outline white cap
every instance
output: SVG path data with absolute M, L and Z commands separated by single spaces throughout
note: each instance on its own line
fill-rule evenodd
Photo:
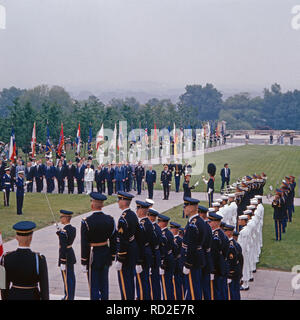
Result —
M 228 198 L 235 198 L 235 194 L 233 193 L 229 194 L 228 193 Z
M 252 210 L 246 209 L 248 210 L 243 211 L 243 212 L 245 215 L 250 214 L 252 214 Z M 247 206 L 247 208 L 248 208 L 248 207 Z
M 261 200 L 262 198 L 262 196 L 260 195 L 255 195 L 255 198 Z
M 208 207 L 208 212 L 215 212 L 215 209 L 211 207 L 209 209 Z
M 154 205 L 154 201 L 152 199 L 148 199 L 148 197 L 145 201 L 150 204 L 153 205 Z
M 220 197 L 222 198 L 220 199 L 224 200 L 228 200 L 228 196 L 224 195 Z
M 214 201 L 217 202 L 221 203 L 222 201 L 223 200 L 219 198 Z
M 250 202 L 251 205 L 257 205 L 258 204 L 258 200 L 256 199 L 251 199 Z
M 248 216 L 246 215 L 240 215 L 238 218 L 238 219 L 243 220 L 248 220 Z
M 246 207 L 248 211 L 249 210 L 255 209 L 255 206 L 254 205 L 250 205 Z
M 211 204 L 213 205 L 211 206 L 216 207 L 220 207 L 220 203 L 219 202 L 215 202 Z
M 18 174 L 24 174 L 24 171 L 19 171 Z

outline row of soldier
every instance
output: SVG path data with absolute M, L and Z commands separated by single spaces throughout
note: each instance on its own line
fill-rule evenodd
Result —
M 276 188 L 274 197 L 272 201 L 272 206 L 274 210 L 273 217 L 275 224 L 275 237 L 276 241 L 281 241 L 282 237 L 282 233 L 285 233 L 287 228 L 287 222 L 292 223 L 292 215 L 294 211 L 294 204 L 295 192 L 296 184 L 294 176 L 285 176 L 284 180 L 283 178 L 280 188 Z

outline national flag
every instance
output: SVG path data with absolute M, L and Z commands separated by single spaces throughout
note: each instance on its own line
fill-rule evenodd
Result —
M 154 142 L 156 142 L 158 138 L 157 131 L 156 123 L 154 123 L 154 137 L 153 138 Z
M 81 134 L 80 123 L 79 123 L 76 137 L 75 141 L 76 145 L 76 151 L 78 155 L 80 154 L 80 150 L 81 138 Z
M 3 248 L 2 235 L 0 231 L 0 261 L 1 259 L 1 258 L 4 252 Z
M 134 130 L 131 128 L 130 134 L 129 141 L 136 143 L 136 139 L 135 130 Z
M 46 149 L 46 155 L 47 155 L 51 154 L 49 153 L 52 152 L 50 140 L 50 136 L 48 124 L 47 122 L 47 134 Z
M 16 158 L 16 146 L 15 135 L 14 128 L 12 128 L 11 136 L 10 141 L 9 156 L 9 160 L 13 161 L 14 162 Z
M 114 130 L 113 135 L 109 149 L 111 152 L 115 153 L 116 146 L 117 140 L 116 142 L 117 138 L 116 140 L 117 134 L 117 127 L 115 122 L 115 126 Z
M 61 124 L 61 129 L 59 141 L 57 152 L 59 156 L 61 156 L 64 146 L 64 137 L 63 128 L 63 124 Z
M 119 152 L 123 147 L 123 139 L 124 141 L 123 137 L 122 126 L 120 121 L 119 124 L 119 132 L 118 143 L 117 148 Z
M 34 124 L 32 133 L 31 148 L 31 152 L 33 158 L 35 155 L 36 138 L 36 124 L 34 121 Z
M 91 151 L 92 149 L 92 128 L 90 125 L 89 130 L 88 145 L 88 151 Z
M 174 130 L 173 128 L 174 134 L 174 156 L 177 156 L 177 150 L 178 136 L 176 132 L 176 126 L 174 121 Z
M 104 160 L 104 146 L 103 148 L 104 140 L 104 128 L 103 123 L 101 127 L 101 128 L 97 134 L 96 139 L 96 157 L 98 161 L 99 164 L 102 164 Z

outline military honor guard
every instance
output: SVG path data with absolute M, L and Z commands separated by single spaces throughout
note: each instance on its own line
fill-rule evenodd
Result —
M 4 206 L 9 206 L 10 193 L 11 189 L 11 185 L 12 179 L 10 173 L 10 169 L 9 167 L 4 170 L 5 172 L 5 173 L 2 178 L 2 186 L 4 193 Z
M 148 197 L 149 199 L 153 199 L 153 193 L 154 185 L 156 182 L 156 172 L 157 171 L 153 170 L 152 165 L 149 165 L 148 170 L 146 172 L 146 181 L 148 189 Z
M 164 165 L 164 169 L 161 173 L 161 185 L 163 186 L 164 196 L 163 200 L 168 200 L 169 196 L 170 188 L 172 177 L 172 173 L 169 169 L 168 165 L 166 164 Z
M 24 188 L 25 184 L 24 175 L 24 171 L 19 171 L 18 174 L 18 176 L 16 180 L 16 188 L 17 186 L 16 195 L 17 209 L 17 213 L 18 215 L 22 215 L 24 213 L 22 212 L 24 197 Z
M 136 282 L 137 300 L 153 300 L 153 296 L 152 283 L 150 286 L 150 268 L 153 267 L 154 250 L 158 243 L 158 239 L 156 238 L 155 231 L 154 227 L 152 223 L 149 219 L 147 215 L 150 204 L 144 201 L 136 200 L 136 213 L 139 220 L 140 230 L 137 241 L 139 250 L 138 251 L 138 258 L 136 268 Z
M 182 244 L 183 240 L 179 235 L 179 230 L 181 227 L 181 225 L 175 222 L 170 222 L 170 230 L 172 233 L 174 237 L 174 258 L 175 264 L 173 281 L 174 291 L 174 299 L 177 300 L 184 300 L 184 276 L 182 271 L 183 269 L 182 248 Z
M 118 202 L 119 208 L 123 211 L 118 221 L 117 230 L 117 260 L 115 266 L 118 273 L 118 278 L 121 295 L 122 300 L 135 300 L 135 284 L 134 280 L 135 276 L 135 269 L 138 257 L 138 247 L 137 240 L 139 236 L 140 228 L 138 219 L 135 212 L 130 209 L 131 200 L 135 197 L 132 194 L 120 191 L 118 193 Z
M 115 259 L 117 248 L 116 229 L 114 220 L 110 215 L 106 215 L 102 210 L 104 206 L 104 201 L 108 199 L 105 195 L 94 192 L 90 193 L 92 214 L 86 218 L 83 219 L 81 225 L 81 257 L 82 271 L 87 274 L 90 291 L 90 296 L 91 300 L 109 300 L 109 279 L 108 281 L 109 268 Z
M 160 274 L 163 300 L 174 300 L 174 291 L 173 278 L 175 266 L 174 255 L 174 236 L 168 228 L 168 223 L 170 218 L 164 215 L 160 214 L 158 216 L 158 224 L 162 231 L 162 235 L 165 239 L 165 243 L 162 256 L 162 262 L 160 270 Z
M 74 251 L 72 247 L 74 241 L 76 236 L 76 228 L 70 224 L 73 212 L 65 210 L 60 210 L 60 221 L 63 226 L 63 229 L 58 229 L 56 233 L 59 239 L 59 258 L 58 265 L 60 268 L 64 285 L 64 296 L 62 300 L 74 300 L 75 295 L 75 291 L 76 281 L 74 270 L 74 264 L 76 263 L 76 259 Z
M 209 179 L 207 180 L 206 181 L 203 177 L 203 180 L 207 186 L 207 190 L 209 205 L 209 207 L 211 207 L 213 202 L 214 187 L 214 183 L 215 179 L 214 177 L 216 173 L 216 167 L 213 163 L 209 163 L 207 169 L 209 175 Z
M 18 247 L 17 250 L 5 253 L 2 257 L 1 264 L 4 267 L 6 276 L 6 288 L 1 290 L 1 294 L 2 300 L 49 300 L 49 286 L 47 265 L 46 258 L 42 255 L 31 250 L 30 247 L 32 240 L 32 235 L 36 225 L 30 221 L 20 221 L 13 226 L 13 228 L 16 232 L 16 239 L 18 243 Z

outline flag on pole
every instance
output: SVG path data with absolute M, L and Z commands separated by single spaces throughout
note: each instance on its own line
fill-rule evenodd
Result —
M 174 156 L 177 156 L 177 150 L 178 136 L 176 130 L 176 126 L 174 121 L 174 130 L 173 128 L 174 132 Z
M 110 145 L 109 149 L 111 153 L 115 153 L 117 140 L 116 138 L 117 136 L 117 127 L 115 122 L 115 126 L 112 139 Z
M 63 122 L 61 125 L 61 129 L 59 141 L 58 148 L 57 152 L 59 156 L 61 156 L 64 146 L 64 139 L 63 126 Z
M 123 147 L 123 138 L 122 125 L 120 121 L 119 124 L 119 132 L 118 143 L 117 148 L 119 152 Z
M 88 145 L 88 151 L 91 151 L 92 149 L 92 128 L 90 125 L 89 130 Z
M 32 133 L 31 148 L 31 152 L 33 158 L 35 155 L 36 138 L 36 124 L 34 121 L 34 124 Z
M 52 152 L 51 148 L 50 139 L 50 135 L 49 131 L 48 122 L 47 123 L 47 134 L 46 149 L 46 155 L 47 155 L 51 154 L 49 153 Z
M 103 123 L 100 129 L 97 134 L 96 139 L 96 157 L 98 161 L 99 164 L 102 164 L 104 160 L 104 146 L 103 148 L 104 141 L 104 130 Z
M 3 248 L 2 235 L 0 231 L 0 261 L 1 259 L 1 258 L 4 252 Z
M 154 137 L 153 138 L 154 142 L 156 142 L 158 138 L 157 134 L 157 130 L 156 123 L 154 123 Z
M 149 129 L 145 128 L 145 137 L 144 135 L 145 144 L 148 145 L 148 130 Z
M 14 129 L 13 127 L 12 129 L 10 141 L 9 154 L 9 160 L 13 161 L 14 162 L 16 158 L 16 145 Z
M 81 136 L 80 123 L 79 123 L 76 137 L 75 141 L 76 145 L 76 151 L 79 156 L 80 153 L 80 148 L 81 140 Z

